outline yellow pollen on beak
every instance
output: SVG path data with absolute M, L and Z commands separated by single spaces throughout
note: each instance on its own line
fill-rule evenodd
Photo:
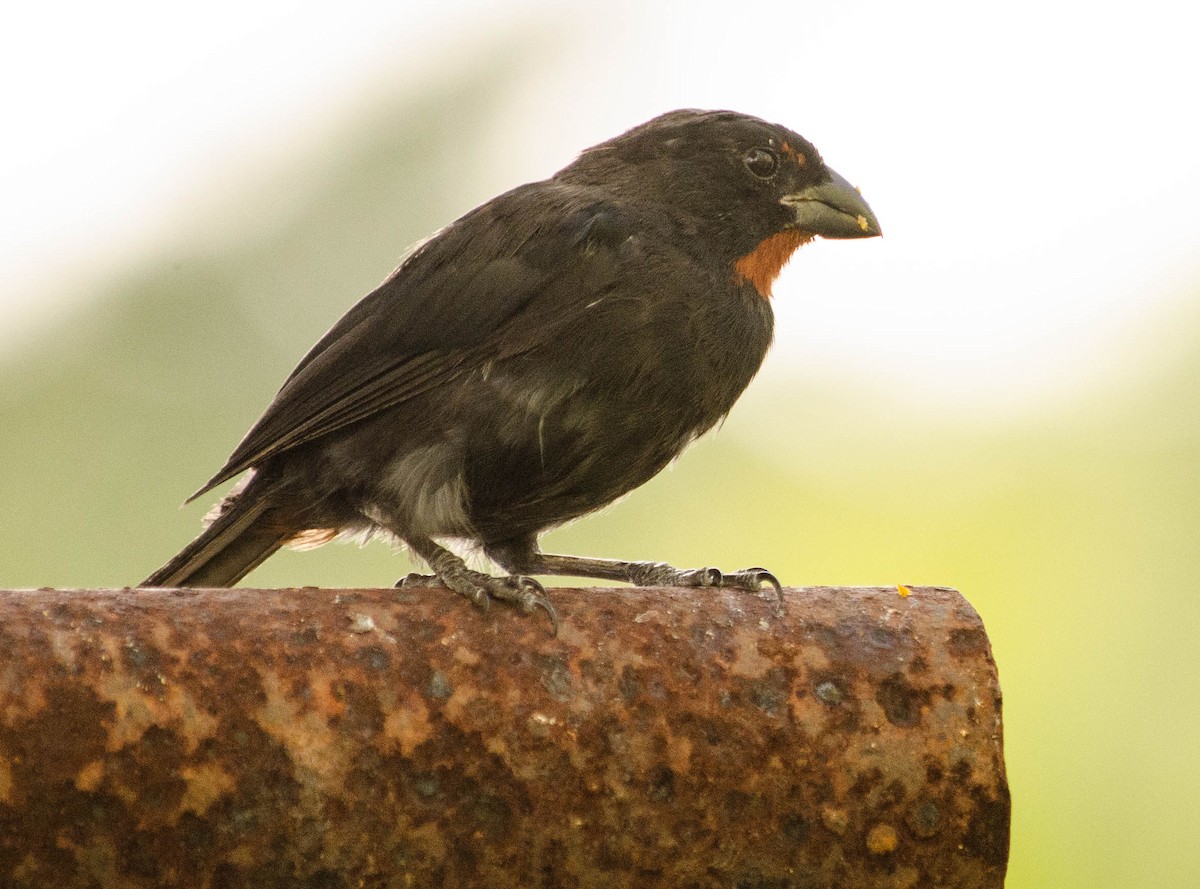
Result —
M 867 221 L 866 217 L 861 214 L 857 216 L 857 223 L 863 231 L 867 231 L 869 226 L 868 219 Z

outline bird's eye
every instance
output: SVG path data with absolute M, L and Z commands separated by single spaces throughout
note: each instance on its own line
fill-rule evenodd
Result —
M 774 151 L 764 148 L 753 148 L 743 156 L 743 162 L 751 173 L 760 178 L 769 178 L 774 175 L 778 167 L 778 156 Z

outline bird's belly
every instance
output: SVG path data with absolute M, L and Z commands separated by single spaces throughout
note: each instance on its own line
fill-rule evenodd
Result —
M 493 408 L 478 410 L 465 449 L 465 480 L 469 518 L 483 541 L 502 539 L 540 531 L 605 506 L 652 478 L 728 411 L 737 396 L 701 398 L 681 385 L 658 384 L 642 391 L 567 378 L 558 381 L 493 388 Z
M 505 359 L 485 362 L 436 392 L 430 392 L 377 421 L 378 435 L 356 435 L 360 451 L 363 439 L 377 443 L 373 472 L 358 472 L 376 479 L 356 500 L 358 511 L 384 527 L 408 529 L 422 536 L 473 537 L 485 543 L 533 534 L 603 507 L 649 480 L 726 414 L 757 371 L 771 338 L 770 310 L 761 299 L 740 303 L 733 293 L 720 310 L 655 306 L 650 318 L 626 315 L 614 326 L 626 333 L 619 339 L 569 331 L 566 338 Z M 396 446 L 396 429 L 404 430 L 404 444 Z

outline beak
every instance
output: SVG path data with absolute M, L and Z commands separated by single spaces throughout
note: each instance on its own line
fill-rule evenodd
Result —
M 793 210 L 796 228 L 825 238 L 838 239 L 873 237 L 881 235 L 881 229 L 875 215 L 856 189 L 844 178 L 832 170 L 828 170 L 829 180 L 782 197 L 781 202 Z

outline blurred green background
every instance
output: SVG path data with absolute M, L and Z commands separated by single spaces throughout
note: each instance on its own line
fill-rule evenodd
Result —
M 991 636 L 1005 694 L 1005 741 L 1014 808 L 1010 888 L 1191 886 L 1200 867 L 1195 804 L 1199 797 L 1200 605 L 1192 587 L 1200 573 L 1200 263 L 1125 284 L 1142 307 L 1121 322 L 1122 332 L 1072 367 L 1074 383 L 1022 401 L 983 390 L 967 407 L 903 396 L 887 372 L 846 373 L 820 356 L 774 358 L 720 431 L 698 443 L 678 464 L 616 506 L 548 536 L 548 550 L 699 565 L 767 564 L 788 584 L 937 584 L 957 586 L 980 611 Z M 317 150 L 299 145 L 226 188 L 217 214 L 183 221 L 140 254 L 96 263 L 74 288 L 72 309 L 4 344 L 0 372 L 0 587 L 104 587 L 136 583 L 195 534 L 209 502 L 176 507 L 219 466 L 304 351 L 345 309 L 389 272 L 407 246 L 509 184 L 496 146 L 515 154 L 553 127 L 546 121 L 514 132 L 510 112 L 523 84 L 543 76 L 545 30 L 510 28 L 406 89 L 384 88 L 356 102 Z M 259 585 L 383 586 L 410 570 L 405 557 L 377 544 L 276 555 L 249 578 Z M 801 283 L 839 245 L 815 244 L 798 256 L 784 278 Z M 807 306 L 835 296 L 805 285 L 786 322 L 802 328 Z M 989 273 L 960 252 L 945 262 L 963 265 L 964 299 Z M 1127 189 L 1134 163 L 1109 144 L 1119 174 L 1098 188 Z M 867 245 L 844 252 L 847 279 L 876 261 Z M 895 197 L 888 208 L 875 203 L 886 232 L 911 209 Z M 892 276 L 886 286 L 899 302 L 923 282 Z M 892 125 L 876 147 L 921 137 Z M 1194 216 L 1194 205 L 1163 207 L 1171 213 Z M 979 189 L 970 179 L 956 184 L 966 196 Z

